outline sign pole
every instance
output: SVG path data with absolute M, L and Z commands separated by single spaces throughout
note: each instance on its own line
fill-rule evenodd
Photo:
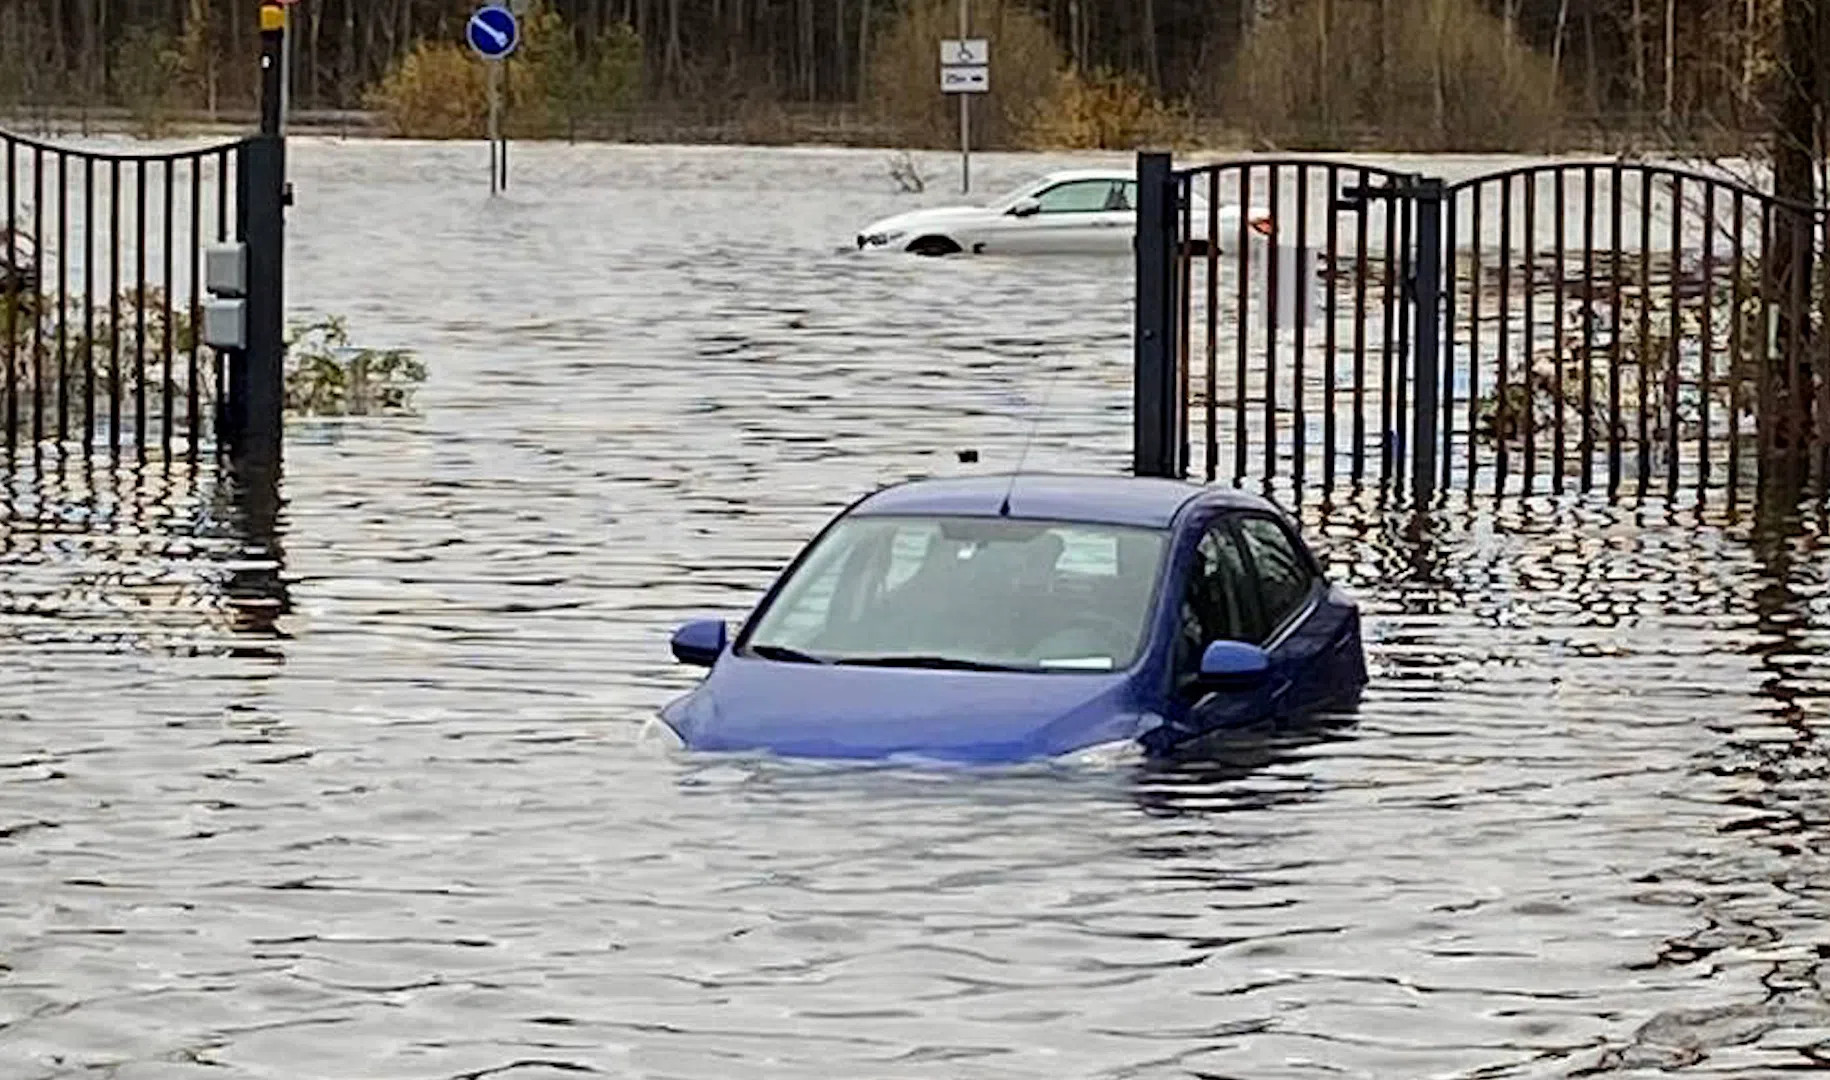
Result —
M 490 188 L 492 197 L 500 193 L 507 187 L 507 144 L 502 134 L 503 80 L 502 68 L 519 43 L 520 26 L 514 13 L 508 8 L 500 6 L 500 0 L 489 0 L 472 15 L 466 29 L 466 36 L 472 49 L 488 66 L 488 118 L 487 136 L 490 146 Z
M 970 95 L 962 93 L 957 95 L 959 102 L 959 119 L 961 146 L 962 194 L 970 193 Z M 968 38 L 970 33 L 969 0 L 959 0 L 958 8 L 959 26 L 959 35 L 962 40 Z
M 491 63 L 488 69 L 488 100 L 489 108 L 487 137 L 490 145 L 490 188 L 492 196 L 498 194 L 500 190 L 500 88 L 501 64 Z

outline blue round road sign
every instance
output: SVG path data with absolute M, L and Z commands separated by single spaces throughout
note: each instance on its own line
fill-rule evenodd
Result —
M 474 13 L 467 25 L 467 38 L 471 47 L 484 59 L 500 60 L 512 53 L 518 44 L 519 32 L 518 22 L 514 15 L 504 7 L 484 6 Z

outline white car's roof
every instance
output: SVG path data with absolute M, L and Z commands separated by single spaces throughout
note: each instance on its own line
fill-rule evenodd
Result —
M 1046 173 L 1038 182 L 1054 183 L 1079 180 L 1135 180 L 1135 170 L 1126 168 L 1108 168 L 1087 168 L 1063 170 Z

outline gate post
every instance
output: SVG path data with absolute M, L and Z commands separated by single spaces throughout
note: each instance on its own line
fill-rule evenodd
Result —
M 1134 474 L 1141 476 L 1180 478 L 1183 474 L 1181 458 L 1176 344 L 1175 259 L 1177 218 L 1169 152 L 1139 152 L 1137 159 L 1138 192 L 1137 229 L 1134 243 L 1136 263 L 1134 345 Z
M 1414 368 L 1412 392 L 1412 493 L 1415 505 L 1420 507 L 1432 500 L 1439 466 L 1438 421 L 1442 332 L 1441 289 L 1443 248 L 1442 220 L 1445 191 L 1443 180 L 1436 178 L 1419 178 L 1412 189 L 1417 213 L 1417 246 L 1412 293 L 1414 316 Z
M 261 7 L 261 128 L 238 157 L 238 233 L 247 250 L 246 349 L 230 358 L 226 437 L 233 453 L 250 463 L 277 465 L 282 454 L 284 398 L 284 209 L 286 202 L 286 147 L 281 125 L 286 9 L 271 4 Z

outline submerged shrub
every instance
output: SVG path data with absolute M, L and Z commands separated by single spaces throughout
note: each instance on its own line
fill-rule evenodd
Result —
M 358 416 L 410 413 L 412 394 L 426 376 L 426 368 L 407 349 L 380 350 L 350 346 L 345 319 L 333 316 L 313 323 L 293 325 L 288 332 L 285 378 L 285 408 L 288 413 L 305 416 Z

